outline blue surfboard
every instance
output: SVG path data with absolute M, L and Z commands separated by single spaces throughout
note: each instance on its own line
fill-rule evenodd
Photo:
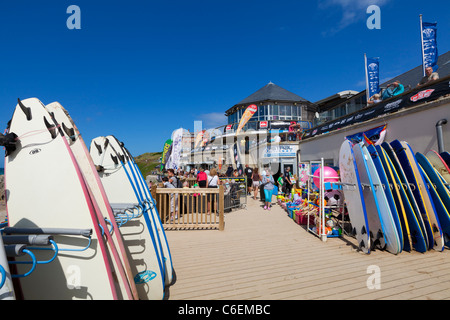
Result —
M 368 149 L 372 156 L 380 176 L 384 180 L 386 197 L 388 197 L 393 215 L 395 211 L 398 215 L 393 218 L 397 220 L 397 229 L 401 231 L 401 239 L 403 247 L 403 250 L 410 252 L 412 250 L 412 246 L 410 232 L 406 214 L 405 206 L 403 204 L 400 193 L 399 186 L 396 181 L 394 175 L 393 170 L 388 162 L 387 156 L 384 150 L 379 146 L 369 146 Z M 377 150 L 377 155 L 373 154 L 373 149 Z
M 450 167 L 450 153 L 446 151 L 442 152 L 441 151 L 440 155 L 447 165 Z
M 429 191 L 436 209 L 441 227 L 444 234 L 444 239 L 447 246 L 449 246 L 450 242 L 450 197 L 447 191 L 445 186 L 433 166 L 429 161 L 424 155 L 420 153 L 416 153 L 416 158 L 420 166 L 423 171 L 423 174 L 427 182 Z
M 394 149 L 401 163 L 409 182 L 414 186 L 413 193 L 415 197 L 424 221 L 426 227 L 429 240 L 429 248 L 438 251 L 442 251 L 444 248 L 444 243 L 442 231 L 428 188 L 426 186 L 425 180 L 423 176 L 420 172 L 418 163 L 410 146 L 404 141 L 395 140 L 391 142 L 391 145 Z
M 375 188 L 369 174 L 369 170 L 360 144 L 355 144 L 352 149 L 353 149 L 354 157 L 356 164 L 362 189 L 363 198 L 365 203 L 367 219 L 368 221 L 371 250 L 378 248 L 383 250 L 386 249 L 386 241 L 383 228 L 380 219 L 378 212 L 378 202 L 374 192 Z
M 368 172 L 374 188 L 372 190 L 376 200 L 378 213 L 383 230 L 386 243 L 386 250 L 394 254 L 401 253 L 403 240 L 401 230 L 397 230 L 397 223 L 400 227 L 399 221 L 396 222 L 394 217 L 397 215 L 397 221 L 399 217 L 395 211 L 395 215 L 391 209 L 388 197 L 386 195 L 384 188 L 387 182 L 387 177 L 385 180 L 381 178 L 372 157 L 367 148 L 364 144 L 360 144 L 364 156 L 364 160 L 367 164 Z M 376 149 L 372 150 L 376 153 Z
M 402 192 L 407 198 L 407 202 L 403 197 L 403 202 L 406 206 L 411 208 L 413 216 L 409 216 L 408 220 L 411 230 L 412 241 L 416 243 L 415 247 L 416 251 L 421 252 L 427 251 L 429 246 L 427 229 L 421 215 L 420 210 L 413 194 L 409 183 L 403 169 L 397 156 L 394 150 L 390 144 L 386 142 L 382 142 L 382 147 L 388 156 L 389 160 L 392 165 L 399 180 L 398 182 L 401 187 Z M 426 249 L 423 251 L 422 245 L 421 238 L 425 243 Z M 419 230 L 415 229 L 415 225 L 415 221 L 419 227 Z

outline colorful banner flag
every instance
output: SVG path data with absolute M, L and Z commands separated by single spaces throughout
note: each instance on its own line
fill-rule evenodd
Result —
M 235 165 L 236 163 L 236 168 L 238 172 L 238 174 L 240 177 L 243 173 L 243 168 L 240 155 L 240 151 L 239 148 L 238 143 L 235 143 L 233 147 L 234 159 Z
M 384 140 L 386 133 L 387 125 L 384 125 L 377 127 L 366 131 L 357 133 L 346 137 L 346 139 L 350 141 L 354 144 L 364 141 L 366 145 L 382 145 L 380 144 L 384 142 Z
M 437 37 L 437 23 L 430 23 L 422 21 L 422 15 L 420 15 L 421 35 L 422 48 L 423 70 L 423 74 L 425 77 L 425 69 L 428 67 L 432 67 L 435 72 L 438 68 L 437 62 L 438 58 Z
M 163 171 L 170 155 L 171 151 L 172 142 L 174 142 L 170 139 L 168 139 L 165 143 L 164 145 L 162 157 L 161 162 L 161 171 Z
M 240 134 L 239 133 L 245 125 L 252 117 L 256 112 L 258 108 L 255 104 L 248 106 L 241 119 L 237 130 L 236 131 L 236 135 Z
M 367 101 L 369 101 L 369 98 L 376 94 L 380 92 L 379 83 L 379 58 L 367 58 L 365 55 L 366 83 L 366 89 Z
M 194 144 L 194 149 L 198 147 L 196 146 L 200 145 L 198 144 L 203 141 L 203 137 L 205 132 L 207 131 L 205 130 L 203 130 L 199 132 L 196 138 L 195 145 Z
M 182 141 L 184 129 L 180 128 L 180 129 L 175 130 L 172 135 L 172 151 L 170 155 L 169 161 L 165 164 L 167 169 L 172 169 L 176 170 L 179 168 L 181 155 L 182 147 Z

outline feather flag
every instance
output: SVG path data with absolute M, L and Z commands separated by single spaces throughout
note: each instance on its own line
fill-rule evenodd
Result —
M 241 119 L 237 130 L 236 131 L 236 135 L 240 134 L 239 133 L 245 125 L 252 117 L 256 112 L 258 108 L 255 104 L 248 106 Z

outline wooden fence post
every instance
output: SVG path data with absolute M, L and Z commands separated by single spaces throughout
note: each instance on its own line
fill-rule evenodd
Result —
M 219 230 L 222 231 L 224 230 L 224 193 L 224 189 L 223 185 L 220 185 L 219 188 Z

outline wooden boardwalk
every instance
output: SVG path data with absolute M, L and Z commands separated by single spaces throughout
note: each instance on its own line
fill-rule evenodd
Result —
M 348 300 L 363 299 L 367 300 L 378 299 L 434 299 L 438 300 L 450 298 L 450 249 L 443 252 L 430 251 L 424 254 L 416 252 L 403 252 L 396 256 L 384 251 L 376 251 L 367 256 L 355 249 L 355 239 L 350 237 L 330 238 L 327 242 L 323 242 L 290 219 L 280 206 L 274 205 L 271 211 L 264 211 L 259 201 L 248 198 L 247 208 L 225 214 L 225 230 L 166 231 L 177 278 L 175 284 L 170 287 L 169 300 L 284 300 L 329 299 Z M 368 285 L 376 284 L 371 280 L 375 275 L 369 266 L 377 266 L 379 270 L 380 288 L 369 289 Z

